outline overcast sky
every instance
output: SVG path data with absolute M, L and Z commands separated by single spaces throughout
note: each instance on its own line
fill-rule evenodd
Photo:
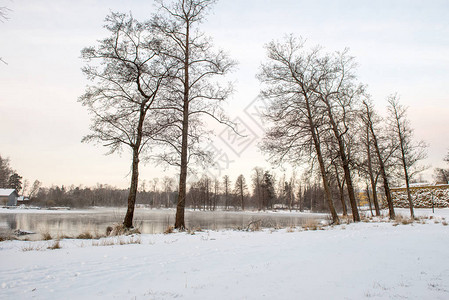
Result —
M 329 51 L 343 50 L 347 46 L 358 63 L 359 80 L 367 85 L 378 110 L 384 112 L 387 96 L 397 92 L 403 104 L 409 106 L 409 117 L 415 130 L 416 139 L 423 139 L 429 144 L 427 164 L 433 167 L 444 166 L 442 159 L 449 148 L 449 1 L 360 1 L 244 0 L 220 0 L 201 28 L 213 37 L 216 46 L 225 50 L 239 62 L 238 69 L 228 77 L 235 82 L 235 92 L 226 107 L 232 119 L 240 121 L 242 130 L 249 136 L 244 140 L 236 140 L 218 127 L 212 146 L 219 166 L 208 171 L 217 176 L 230 175 L 233 182 L 240 172 L 248 176 L 254 166 L 271 167 L 257 149 L 258 138 L 263 134 L 259 121 L 252 117 L 260 104 L 253 103 L 261 88 L 255 76 L 265 58 L 264 44 L 291 33 L 306 38 L 310 47 L 319 44 Z M 89 117 L 85 109 L 77 101 L 88 82 L 81 73 L 80 50 L 105 37 L 106 33 L 102 27 L 104 18 L 110 11 L 131 12 L 139 20 L 148 19 L 155 9 L 151 0 L 128 1 L 0 0 L 0 5 L 11 8 L 8 20 L 0 24 L 0 55 L 8 64 L 0 64 L 0 156 L 10 158 L 12 167 L 32 183 L 37 178 L 46 186 L 80 184 L 90 186 L 99 182 L 127 188 L 129 182 L 130 156 L 128 152 L 105 156 L 106 148 L 80 142 L 83 136 L 89 133 Z M 177 173 L 177 169 L 165 169 L 149 164 L 141 167 L 140 177 L 145 180 Z M 431 181 L 433 171 L 429 170 L 426 174 Z

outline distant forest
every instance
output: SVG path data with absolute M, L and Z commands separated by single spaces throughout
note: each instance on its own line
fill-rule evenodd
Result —
M 253 185 L 250 193 L 243 176 L 238 178 L 231 186 L 229 177 L 225 176 L 221 181 L 212 179 L 205 176 L 192 184 L 187 194 L 186 207 L 202 210 L 261 210 L 274 209 L 311 210 L 315 212 L 324 212 L 328 211 L 322 187 L 317 183 L 295 187 L 291 181 L 285 181 L 281 179 L 275 184 L 270 173 L 266 170 L 257 182 L 257 177 L 253 177 Z M 61 207 L 84 208 L 96 206 L 109 206 L 118 207 L 127 205 L 128 189 L 119 189 L 108 185 L 98 184 L 94 187 L 77 187 L 73 186 L 67 187 L 63 186 L 41 187 L 31 201 L 31 205 L 43 207 Z M 164 181 L 154 180 L 147 190 L 138 190 L 136 204 L 154 208 L 172 208 L 176 207 L 178 192 Z M 243 196 L 238 182 L 243 178 Z M 335 197 L 339 197 L 339 192 L 337 186 L 333 191 Z M 342 206 L 337 204 L 337 209 L 341 212 Z

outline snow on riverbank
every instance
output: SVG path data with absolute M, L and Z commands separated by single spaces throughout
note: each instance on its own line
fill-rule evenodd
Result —
M 397 225 L 390 223 L 364 223 L 335 226 L 322 231 L 280 230 L 267 230 L 256 232 L 234 231 L 207 231 L 193 234 L 179 233 L 167 235 L 142 235 L 140 244 L 104 246 L 92 246 L 92 240 L 64 240 L 60 242 L 62 249 L 52 250 L 46 249 L 54 241 L 42 242 L 9 241 L 0 243 L 0 299 L 99 299 L 311 299 L 384 299 L 397 298 L 420 299 L 449 299 L 449 261 L 447 257 L 449 241 L 449 227 L 442 224 L 449 210 L 437 210 L 433 219 L 426 220 L 427 224 Z M 427 211 L 419 211 L 419 215 L 427 215 Z

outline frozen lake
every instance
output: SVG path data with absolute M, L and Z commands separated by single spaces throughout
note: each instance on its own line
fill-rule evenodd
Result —
M 75 236 L 86 231 L 93 233 L 104 234 L 107 227 L 117 223 L 122 223 L 126 208 L 95 208 L 83 210 L 53 210 L 13 209 L 0 209 L 0 230 L 4 232 L 18 229 L 35 232 L 37 235 L 27 235 L 31 239 L 39 239 L 43 233 L 49 232 L 53 237 L 64 235 Z M 224 229 L 246 228 L 249 223 L 257 221 L 260 227 L 279 227 L 298 226 L 310 219 L 325 219 L 327 214 L 316 214 L 282 211 L 278 212 L 226 211 L 200 211 L 186 210 L 186 227 L 190 229 L 209 229 L 213 230 Z M 170 226 L 174 226 L 175 214 L 175 209 L 160 209 L 136 208 L 134 216 L 134 225 L 143 233 L 162 233 Z

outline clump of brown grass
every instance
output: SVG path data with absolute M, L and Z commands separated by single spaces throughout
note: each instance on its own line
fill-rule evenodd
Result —
M 47 231 L 45 232 L 44 232 L 40 235 L 42 235 L 42 239 L 48 241 L 48 240 L 52 240 L 52 238 L 51 234 Z
M 307 219 L 305 223 L 301 225 L 304 230 L 317 230 L 322 228 L 323 227 L 319 224 L 318 220 L 314 219 Z
M 169 225 L 169 227 L 168 225 L 164 232 L 164 234 L 170 234 L 174 232 L 174 227 Z
M 132 235 L 134 236 L 126 237 L 108 238 L 95 241 L 92 242 L 92 246 L 109 246 L 120 245 L 137 244 L 141 244 L 142 242 L 140 236 L 136 236 Z
M 34 244 L 35 243 L 22 247 L 22 249 L 21 250 L 25 252 L 30 251 L 38 251 L 42 250 L 43 246 L 42 245 Z
M 120 245 L 135 244 L 141 244 L 141 240 L 140 236 L 134 236 L 134 235 L 127 238 L 121 238 L 119 239 L 119 243 Z
M 203 231 L 201 227 L 197 227 L 193 228 L 189 228 L 187 231 L 187 233 L 191 235 L 195 235 L 196 232 L 201 232 Z M 242 229 L 237 229 L 240 230 Z
M 55 240 L 52 245 L 48 246 L 47 249 L 53 250 L 57 249 L 61 249 L 60 241 L 59 240 Z
M 92 246 L 111 246 L 116 244 L 114 239 L 102 239 L 100 240 L 94 241 L 92 242 Z
M 295 232 L 296 228 L 292 226 L 291 226 L 287 228 L 286 231 L 288 233 L 290 233 Z
M 352 216 L 348 215 L 344 216 L 341 216 L 340 219 L 340 224 L 349 224 L 353 222 Z M 332 221 L 332 219 L 330 219 L 330 224 Z
M 396 223 L 404 225 L 406 225 L 410 224 L 414 222 L 414 219 L 405 217 L 401 215 L 397 215 L 395 218 Z
M 92 239 L 95 237 L 88 231 L 84 231 L 84 232 L 80 234 L 75 238 L 80 239 Z
M 368 223 L 372 222 L 373 218 L 372 216 L 369 216 L 365 214 L 361 214 L 360 216 L 361 222 Z
M 139 229 L 135 228 L 128 228 L 124 226 L 125 225 L 118 223 L 120 224 L 115 224 L 112 228 L 112 232 L 111 230 L 109 236 L 130 235 L 133 234 L 140 234 L 140 233 Z
M 60 240 L 65 239 L 73 239 L 73 237 L 68 235 L 62 234 L 63 235 L 58 235 L 58 237 L 56 237 Z
M 249 231 L 249 230 L 254 231 L 259 231 L 261 230 L 261 226 L 262 220 L 260 219 L 256 220 L 254 220 L 250 222 L 247 226 L 246 230 Z

